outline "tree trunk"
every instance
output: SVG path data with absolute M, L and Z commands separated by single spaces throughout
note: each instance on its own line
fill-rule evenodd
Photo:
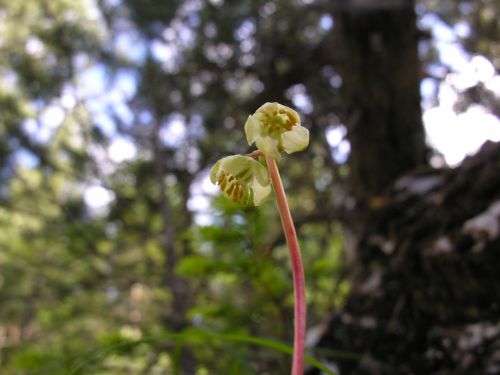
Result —
M 421 68 L 418 56 L 418 33 L 414 8 L 414 2 L 409 0 L 372 2 L 352 0 L 346 5 L 334 11 L 336 43 L 335 54 L 339 54 L 341 63 L 337 68 L 343 80 L 341 95 L 345 110 L 343 120 L 348 129 L 348 136 L 351 146 L 349 162 L 351 185 L 359 208 L 366 206 L 398 177 L 420 165 L 425 163 L 426 155 L 425 140 L 421 117 L 419 88 Z
M 500 143 L 487 143 L 479 154 L 468 159 L 458 169 L 429 170 L 424 174 L 418 172 L 407 175 L 386 192 L 382 204 L 368 215 L 370 224 L 359 236 L 360 266 L 364 279 L 353 288 L 342 310 L 331 313 L 329 325 L 319 343 L 318 347 L 349 352 L 349 356 L 332 356 L 327 359 L 340 368 L 341 375 L 414 374 L 466 375 L 473 374 L 498 374 L 500 367 L 500 287 L 498 250 L 500 245 L 500 173 Z
M 155 124 L 154 131 L 152 135 L 152 143 L 154 154 L 154 159 L 155 177 L 160 190 L 159 193 L 160 202 L 159 207 L 163 222 L 163 244 L 165 248 L 165 287 L 171 291 L 171 305 L 169 311 L 165 319 L 166 326 L 175 332 L 179 332 L 187 326 L 185 318 L 188 307 L 189 307 L 188 286 L 185 280 L 175 274 L 175 269 L 178 263 L 179 255 L 176 250 L 176 240 L 174 227 L 172 221 L 172 216 L 166 192 L 165 175 L 166 175 L 165 158 L 162 152 L 162 148 L 160 136 L 160 122 L 158 119 Z M 179 370 L 181 375 L 194 375 L 196 371 L 196 364 L 189 348 L 183 348 L 180 358 Z

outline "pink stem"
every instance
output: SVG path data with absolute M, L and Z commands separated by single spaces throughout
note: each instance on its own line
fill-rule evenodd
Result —
M 289 252 L 292 268 L 295 303 L 294 304 L 294 345 L 291 375 L 303 375 L 306 327 L 305 279 L 300 250 L 294 225 L 289 208 L 277 165 L 274 159 L 266 157 L 266 159 L 276 197 L 281 220 Z

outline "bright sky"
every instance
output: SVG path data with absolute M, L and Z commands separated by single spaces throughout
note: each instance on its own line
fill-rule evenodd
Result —
M 452 29 L 433 14 L 422 17 L 421 23 L 424 27 L 430 25 L 441 62 L 448 66 L 451 71 L 438 87 L 436 81 L 430 78 L 424 79 L 421 85 L 422 103 L 424 112 L 423 119 L 428 143 L 442 153 L 446 164 L 456 166 L 468 155 L 474 154 L 486 140 L 500 141 L 500 120 L 492 114 L 487 113 L 484 107 L 477 105 L 470 106 L 464 113 L 456 114 L 453 109 L 461 92 L 480 83 L 500 97 L 500 76 L 495 74 L 495 68 L 489 60 L 482 56 L 471 56 L 466 53 L 459 42 L 459 37 L 466 37 L 471 31 L 466 23 L 459 23 Z M 431 97 L 437 92 L 439 104 L 435 107 L 430 101 Z M 437 158 L 430 161 L 438 167 L 441 163 Z
M 425 78 L 421 84 L 423 119 L 428 143 L 443 155 L 444 160 L 437 158 L 431 161 L 436 167 L 445 164 L 456 167 L 466 156 L 475 153 L 486 140 L 500 141 L 500 120 L 478 105 L 472 106 L 464 113 L 456 114 L 453 109 L 460 92 L 481 82 L 490 90 L 500 97 L 500 79 L 490 61 L 482 56 L 468 56 L 459 42 L 459 37 L 467 36 L 470 30 L 467 24 L 463 23 L 451 28 L 433 14 L 422 17 L 420 26 L 432 31 L 440 59 L 451 71 L 442 82 L 432 78 Z M 107 149 L 98 156 L 108 167 L 129 161 L 136 157 L 137 149 L 132 140 L 118 134 L 111 112 L 116 113 L 122 122 L 132 126 L 132 113 L 125 102 L 136 93 L 138 78 L 130 69 L 120 69 L 110 83 L 103 66 L 91 64 L 84 54 L 74 60 L 81 71 L 74 85 L 65 87 L 61 96 L 40 112 L 38 120 L 30 119 L 25 121 L 23 128 L 37 142 L 47 142 L 65 119 L 65 111 L 72 109 L 77 101 L 84 99 L 101 131 L 112 140 Z M 191 44 L 192 34 L 182 28 L 177 29 L 169 28 L 165 32 L 165 41 L 154 41 L 151 48 L 154 57 L 163 64 L 165 70 L 171 71 L 179 49 Z M 198 223 L 207 223 L 210 196 L 216 192 L 205 173 L 193 186 L 191 198 L 188 203 L 189 209 L 198 212 Z M 188 129 L 185 118 L 179 114 L 174 114 L 165 121 L 161 135 L 166 147 L 173 147 L 184 139 Z M 94 213 L 102 212 L 114 198 L 114 194 L 98 183 L 84 187 L 84 201 Z M 334 158 L 341 163 L 346 161 L 350 148 L 344 125 L 334 125 L 327 130 L 327 139 L 332 148 Z M 144 58 L 145 49 L 136 49 L 138 36 L 132 31 L 120 34 L 115 40 L 112 48 L 132 61 L 139 62 Z M 304 116 L 313 111 L 313 105 L 304 85 L 299 84 L 290 88 L 286 94 Z M 25 50 L 29 53 L 39 53 L 43 46 L 39 40 L 28 39 Z M 19 163 L 29 166 L 36 164 L 26 151 L 20 151 L 17 156 Z M 333 27 L 334 23 L 329 15 L 320 19 L 320 27 L 326 31 Z M 248 32 L 250 39 L 255 27 L 248 23 L 240 32 Z M 439 76 L 443 71 L 430 65 L 430 72 Z M 341 83 L 336 76 L 333 84 L 336 88 Z M 438 106 L 432 100 L 437 94 Z M 145 113 L 143 117 L 145 121 L 151 116 Z M 180 40 L 179 45 L 174 44 L 174 40 Z

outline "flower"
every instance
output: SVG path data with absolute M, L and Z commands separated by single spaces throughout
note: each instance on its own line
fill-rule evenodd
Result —
M 256 160 L 248 156 L 236 155 L 225 157 L 217 162 L 211 169 L 210 178 L 211 182 L 219 185 L 224 195 L 229 199 L 233 201 L 247 206 L 252 205 L 259 206 L 271 192 L 271 185 L 269 175 L 267 169 Z
M 298 113 L 294 110 L 278 103 L 264 103 L 254 114 L 249 116 L 245 124 L 245 131 L 248 144 L 251 145 L 255 143 L 257 147 L 263 154 L 278 161 L 283 150 L 289 154 L 305 149 L 309 143 L 309 131 L 301 125 Z

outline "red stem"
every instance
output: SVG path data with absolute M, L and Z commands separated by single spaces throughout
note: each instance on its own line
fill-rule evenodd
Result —
M 294 305 L 294 345 L 291 375 L 303 375 L 306 327 L 305 279 L 300 250 L 294 225 L 277 165 L 274 159 L 266 157 L 266 159 L 276 197 L 281 220 L 286 240 L 288 246 L 292 269 L 295 302 Z

